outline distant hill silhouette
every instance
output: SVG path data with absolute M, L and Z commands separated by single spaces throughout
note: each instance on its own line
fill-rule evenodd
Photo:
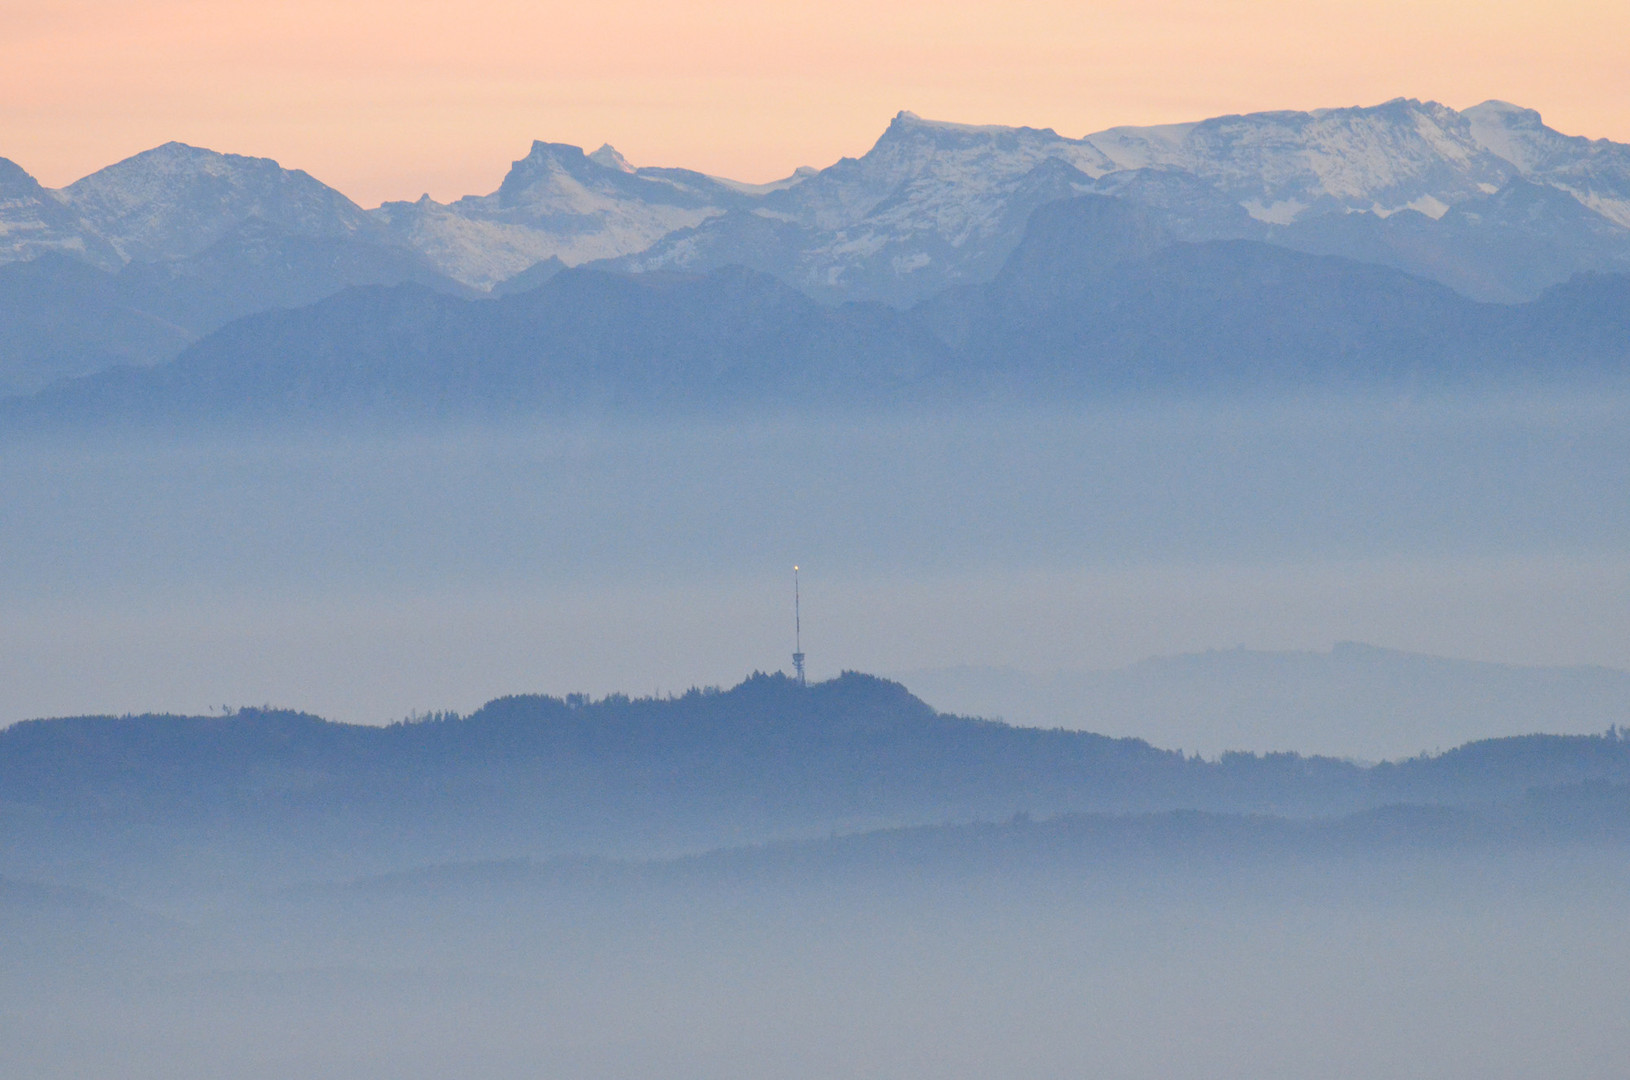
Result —
M 378 728 L 334 724 L 300 713 L 252 710 L 216 717 L 99 717 L 24 722 L 0 732 L 0 785 L 8 811 L 12 863 L 69 858 L 123 862 L 136 853 L 156 863 L 245 859 L 288 867 L 377 869 L 458 859 L 591 853 L 634 854 L 723 846 L 862 828 L 1086 812 L 1141 813 L 1177 810 L 1298 816 L 1340 814 L 1396 803 L 1469 805 L 1521 799 L 1530 789 L 1630 781 L 1630 741 L 1618 738 L 1537 736 L 1472 744 L 1447 754 L 1366 768 L 1327 758 L 1231 753 L 1212 763 L 1130 739 L 1025 728 L 937 714 L 897 684 L 854 673 L 805 688 L 782 676 L 756 675 L 730 691 L 695 691 L 671 699 L 573 701 L 544 697 L 503 697 L 467 717 L 448 716 Z

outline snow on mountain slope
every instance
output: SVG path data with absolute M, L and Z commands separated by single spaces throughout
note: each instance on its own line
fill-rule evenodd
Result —
M 751 261 L 814 293 L 907 302 L 951 283 L 992 274 L 1022 232 L 1025 217 L 1038 204 L 1089 190 L 1092 180 L 1115 166 L 1097 149 L 1045 129 L 963 125 L 925 120 L 902 111 L 865 156 L 844 159 L 795 185 L 766 194 L 752 213 L 785 225 L 784 236 L 795 238 L 795 249 Z M 624 264 L 634 270 L 707 268 L 739 259 L 730 237 L 762 234 L 743 228 L 741 222 L 722 219 L 662 244 Z
M 497 192 L 441 204 L 425 197 L 416 202 L 387 203 L 374 213 L 398 240 L 421 251 L 446 274 L 467 284 L 486 289 L 540 262 L 556 257 L 568 265 L 640 252 L 672 232 L 693 226 L 751 198 L 733 186 L 684 170 L 634 169 L 609 145 L 587 155 L 579 147 L 535 141 L 528 155 L 514 164 Z
M 1085 138 L 1123 169 L 1162 166 L 1183 169 L 1215 185 L 1262 221 L 1282 225 L 1312 214 L 1358 210 L 1386 213 L 1409 207 L 1436 218 L 1457 202 L 1499 189 L 1514 172 L 1512 164 L 1480 144 L 1467 117 L 1437 103 L 1398 99 L 1372 107 L 1273 112 L 1214 118 L 1196 123 L 1148 128 L 1114 128 Z
M 926 121 L 903 111 L 864 158 L 842 161 L 802 185 L 766 198 L 767 207 L 787 213 L 792 219 L 829 235 L 812 253 L 804 271 L 813 283 L 837 284 L 858 265 L 883 255 L 896 274 L 920 274 L 938 262 L 975 260 L 987 243 L 1023 228 L 1006 210 L 1032 177 L 1051 199 L 1070 195 L 1072 177 L 1082 189 L 1087 179 L 1102 175 L 1113 163 L 1094 149 L 1045 129 L 978 127 Z M 1003 256 L 1012 243 L 1002 242 Z
M 247 222 L 258 221 L 300 238 L 337 238 L 378 232 L 368 214 L 346 197 L 302 171 L 286 169 L 269 159 L 219 153 L 172 142 L 139 154 L 78 180 L 58 193 L 63 202 L 115 248 L 124 261 L 154 261 L 187 257 L 205 250 Z
M 1606 140 L 1564 135 L 1546 126 L 1538 112 L 1493 99 L 1463 111 L 1474 136 L 1481 146 L 1510 163 L 1527 179 L 1568 191 L 1583 204 L 1621 226 L 1630 227 L 1630 146 Z
M 958 282 L 988 279 L 1017 241 L 1029 212 L 1043 202 L 1086 192 L 1115 195 L 1157 212 L 1178 239 L 1272 238 L 1276 229 L 1318 221 L 1319 249 L 1363 259 L 1369 251 L 1487 299 L 1520 300 L 1581 270 L 1619 267 L 1630 257 L 1630 243 L 1614 223 L 1621 207 L 1630 214 L 1630 169 L 1619 165 L 1630 147 L 1559 136 L 1521 109 L 1455 111 L 1442 105 L 1402 98 L 1371 107 L 1259 113 L 1153 127 L 1111 129 L 1076 141 L 1047 130 L 938 124 L 902 112 L 866 155 L 841 161 L 787 190 L 768 193 L 747 209 L 672 235 L 618 264 L 628 270 L 708 269 L 736 262 L 772 272 L 819 296 L 910 304 Z M 1529 210 L 1516 215 L 1499 194 L 1525 179 L 1573 194 L 1604 229 L 1555 208 L 1556 236 Z M 1466 209 L 1441 230 L 1418 223 L 1382 231 L 1376 223 L 1405 209 L 1430 224 L 1453 208 Z
M 1112 194 L 1155 212 L 1178 239 L 1268 238 L 1314 223 L 1303 245 L 1360 258 L 1376 257 L 1490 299 L 1519 299 L 1582 270 L 1619 266 L 1630 253 L 1630 146 L 1562 135 L 1529 110 L 1493 101 L 1463 111 L 1403 98 L 1370 107 L 1256 113 L 1153 127 L 1117 127 L 1076 140 L 1042 128 L 956 125 L 899 113 L 867 153 L 765 185 L 741 184 L 679 169 L 635 168 L 609 145 L 588 154 L 576 147 L 539 141 L 511 168 L 497 191 L 444 204 L 425 198 L 366 211 L 306 174 L 266 161 L 167 143 L 51 193 L 10 163 L 0 163 L 0 263 L 58 250 L 104 266 L 192 257 L 253 221 L 295 237 L 392 243 L 414 251 L 463 284 L 486 289 L 555 258 L 567 266 L 606 260 L 625 270 L 706 270 L 737 263 L 766 271 L 823 298 L 914 303 L 950 285 L 990 279 L 1017 242 L 1031 211 L 1046 202 L 1085 193 Z M 1562 207 L 1514 210 L 1498 196 L 1519 180 L 1567 193 L 1592 215 L 1577 221 Z M 1391 230 L 1376 223 L 1406 208 L 1437 221 L 1459 207 L 1442 230 L 1410 218 Z
M 867 154 L 857 159 L 844 159 L 799 186 L 766 199 L 767 206 L 808 226 L 833 231 L 886 227 L 890 230 L 932 231 L 955 245 L 992 226 L 995 203 L 1044 160 L 1057 159 L 1094 178 L 1113 168 L 1113 162 L 1094 148 L 1044 129 L 965 125 L 925 120 L 909 112 L 900 112 Z
M 10 160 L 0 157 L 0 264 L 34 259 L 48 252 L 57 252 L 75 256 L 105 268 L 118 265 L 119 260 L 112 248 L 27 172 Z
M 137 155 L 57 191 L 48 191 L 10 162 L 0 162 L 0 294 L 0 394 L 29 392 L 55 380 L 84 374 L 115 364 L 152 364 L 168 360 L 188 342 L 241 315 L 313 302 L 350 286 L 414 281 L 455 293 L 460 288 L 437 273 L 420 254 L 392 242 L 380 224 L 346 197 L 302 172 L 284 169 L 271 160 L 228 155 L 173 143 Z
M 1045 129 L 974 126 L 928 121 L 902 111 L 866 155 L 840 161 L 788 190 L 766 194 L 750 212 L 782 224 L 780 228 L 752 227 L 737 217 L 721 218 L 668 238 L 619 264 L 630 270 L 704 269 L 739 261 L 774 273 L 818 295 L 911 303 L 951 284 L 988 278 L 1017 242 L 1029 213 L 1043 202 L 1091 191 L 1112 194 L 1162 210 L 1182 239 L 1260 236 L 1266 225 L 1357 209 L 1383 215 L 1408 207 L 1438 218 L 1451 206 L 1499 189 L 1517 170 L 1477 142 L 1466 119 L 1444 106 L 1401 99 L 1371 108 L 1267 113 L 1148 128 L 1120 128 L 1075 140 Z

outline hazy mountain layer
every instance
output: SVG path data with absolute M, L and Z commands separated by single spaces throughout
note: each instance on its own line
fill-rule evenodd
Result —
M 881 304 L 828 308 L 766 275 L 730 269 L 707 276 L 621 276 L 586 270 L 561 274 L 537 290 L 493 300 L 466 301 L 420 286 L 350 290 L 309 308 L 251 316 L 213 335 L 161 368 L 107 372 L 20 404 L 25 415 L 99 417 L 129 421 L 225 418 L 274 421 L 303 417 L 501 416 L 584 410 L 703 410 L 775 402 L 899 403 L 945 361 L 946 348 L 929 330 Z
M 989 285 L 953 288 L 907 314 L 878 304 L 821 305 L 770 276 L 733 267 L 706 275 L 620 275 L 586 269 L 547 274 L 536 289 L 491 300 L 462 300 L 417 286 L 350 291 L 308 308 L 252 316 L 212 335 L 163 368 L 102 374 L 11 405 L 14 422 L 284 420 L 303 417 L 491 416 L 607 409 L 643 411 L 887 407 L 997 398 L 1082 402 L 1116 396 L 1184 397 L 1262 391 L 1283 393 L 1616 383 L 1630 360 L 1630 275 L 1584 276 L 1521 306 L 1483 304 L 1397 270 L 1250 241 L 1174 242 L 1157 218 L 1118 198 L 1089 195 L 1047 204 L 1034 214 L 1024 239 Z
M 949 290 L 918 308 L 918 313 L 964 356 L 973 370 L 1006 374 L 1018 384 L 1083 396 L 1111 389 L 1194 390 L 1251 387 L 1396 387 L 1518 378 L 1543 381 L 1572 374 L 1619 372 L 1630 351 L 1630 324 L 1622 313 L 1630 276 L 1580 277 L 1522 306 L 1479 304 L 1433 282 L 1345 258 L 1305 256 L 1271 244 L 1240 240 L 1161 244 L 1158 220 L 1116 199 L 1088 195 L 1038 209 L 1014 254 L 988 286 Z
M 55 251 L 28 262 L 0 266 L 0 395 L 34 392 L 49 384 L 119 366 L 147 367 L 169 361 L 190 343 L 237 318 L 264 310 L 302 307 L 354 285 L 417 283 L 441 292 L 468 293 L 463 287 L 438 273 L 421 255 L 381 241 L 376 235 L 327 237 L 294 235 L 253 220 L 194 254 L 164 261 L 131 263 L 118 270 L 104 270 Z

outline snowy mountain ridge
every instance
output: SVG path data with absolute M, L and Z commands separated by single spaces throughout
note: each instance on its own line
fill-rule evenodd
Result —
M 359 238 L 411 250 L 447 277 L 483 291 L 551 259 L 569 266 L 606 260 L 621 270 L 705 270 L 734 263 L 765 270 L 819 297 L 913 303 L 949 285 L 986 280 L 1016 243 L 1030 212 L 1045 202 L 1089 192 L 1112 194 L 1160 211 L 1177 239 L 1250 238 L 1387 263 L 1490 299 L 1514 300 L 1580 270 L 1630 267 L 1630 146 L 1557 133 L 1532 110 L 1492 100 L 1464 111 L 1402 97 L 1376 106 L 1243 114 L 1155 127 L 1117 127 L 1074 139 L 1047 129 L 946 123 L 900 112 L 866 153 L 759 186 L 680 169 L 636 167 L 609 145 L 595 151 L 540 141 L 513 164 L 496 192 L 439 203 L 427 197 L 366 210 L 308 174 L 267 160 L 166 143 L 51 192 L 9 162 L 0 163 L 0 264 L 58 250 L 107 269 L 194 256 L 253 222 L 305 239 Z M 1590 213 L 1584 219 L 1546 203 L 1496 198 L 1518 182 L 1564 193 Z M 1536 237 L 1548 244 L 1540 278 L 1518 268 Z M 1509 274 L 1487 268 L 1491 251 L 1513 265 Z M 1429 228 L 1458 207 L 1454 228 Z
M 1499 189 L 1513 174 L 1512 164 L 1479 143 L 1467 117 L 1437 103 L 1399 99 L 1376 107 L 1264 113 L 1214 118 L 1197 123 L 1150 129 L 1116 128 L 1086 138 L 1123 169 L 1162 167 L 1186 170 L 1218 187 L 1259 220 L 1282 226 L 1311 213 L 1365 211 L 1385 215 L 1409 208 L 1437 218 L 1452 204 Z
M 959 125 L 900 114 L 866 155 L 847 159 L 768 196 L 748 212 L 775 227 L 719 216 L 619 262 L 624 270 L 707 269 L 738 261 L 776 274 L 817 295 L 912 303 L 946 286 L 985 279 L 1017 241 L 1029 212 L 1042 202 L 1088 192 L 1113 194 L 1162 211 L 1178 239 L 1251 238 L 1353 257 L 1378 260 L 1493 300 L 1519 300 L 1580 270 L 1630 268 L 1630 146 L 1565 136 L 1545 127 L 1534 112 L 1492 101 L 1462 113 L 1433 102 L 1399 99 L 1372 107 L 1257 113 L 1155 127 L 1121 127 L 1073 140 L 1044 129 Z M 1326 229 L 1310 238 L 1275 231 L 1360 214 L 1369 228 L 1400 213 L 1423 223 L 1441 219 L 1453 207 L 1470 207 L 1477 229 L 1420 237 L 1354 238 Z M 1558 211 L 1554 221 L 1504 217 L 1498 194 L 1517 181 L 1564 191 L 1600 221 L 1600 227 Z M 1548 244 L 1545 261 L 1555 268 L 1537 282 L 1522 266 L 1535 236 Z M 1515 246 L 1503 275 L 1486 273 L 1490 253 Z M 1575 257 L 1554 259 L 1558 244 Z M 1392 233 L 1419 228 L 1404 220 Z M 1605 228 L 1612 252 L 1600 251 Z
M 1582 204 L 1619 225 L 1630 229 L 1630 146 L 1606 140 L 1564 135 L 1544 125 L 1539 112 L 1498 101 L 1487 101 L 1464 112 L 1480 145 L 1510 163 L 1524 178 L 1569 192 Z
M 386 203 L 374 213 L 400 242 L 421 251 L 451 278 L 485 289 L 553 257 L 569 265 L 641 251 L 673 231 L 693 226 L 750 197 L 742 191 L 698 173 L 666 169 L 635 169 L 609 144 L 589 155 L 574 146 L 536 141 L 527 156 L 515 162 L 496 192 L 443 204 L 425 197 L 415 202 Z
M 897 115 L 872 149 L 859 158 L 848 158 L 767 195 L 749 212 L 785 226 L 756 252 L 739 252 L 730 235 L 742 223 L 721 218 L 691 232 L 675 236 L 624 263 L 629 270 L 692 269 L 740 261 L 777 274 L 810 292 L 906 300 L 952 283 L 994 272 L 1035 205 L 1091 190 L 1091 182 L 1115 166 L 1096 148 L 1045 129 L 963 125 L 924 120 L 907 111 Z

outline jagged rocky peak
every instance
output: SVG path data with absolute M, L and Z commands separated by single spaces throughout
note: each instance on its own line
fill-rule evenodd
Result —
M 182 258 L 201 251 L 249 221 L 261 221 L 294 235 L 329 237 L 354 235 L 375 228 L 366 212 L 342 194 L 300 170 L 287 170 L 274 160 L 221 153 L 173 141 L 129 158 L 72 183 L 60 193 L 62 200 L 111 243 L 127 261 Z
M 607 142 L 595 151 L 587 156 L 588 160 L 606 168 L 625 173 L 633 173 L 637 171 L 626 159 L 621 153 Z
M 575 145 L 534 140 L 526 156 L 513 162 L 500 186 L 499 193 L 523 189 L 539 180 L 561 172 L 577 175 L 587 171 L 588 157 L 581 148 Z
M 388 203 L 376 210 L 376 219 L 400 242 L 420 252 L 449 277 L 476 288 L 489 289 L 553 257 L 570 266 L 594 260 L 624 256 L 646 249 L 668 234 L 697 225 L 743 195 L 705 177 L 676 170 L 636 170 L 609 144 L 589 155 L 576 145 L 538 141 L 534 141 L 525 157 L 513 162 L 497 191 L 489 195 L 469 195 L 445 206 L 428 199 L 415 203 Z
M 539 197 L 555 198 L 566 192 L 588 189 L 604 192 L 621 191 L 631 186 L 634 192 L 649 186 L 648 196 L 667 186 L 643 181 L 616 150 L 607 145 L 588 155 L 577 145 L 534 141 L 527 155 L 513 163 L 496 194 L 499 203 L 507 205 L 531 201 Z
M 555 211 L 594 212 L 610 209 L 593 201 L 608 198 L 620 203 L 689 207 L 708 207 L 728 191 L 721 185 L 710 183 L 698 174 L 685 174 L 688 178 L 705 183 L 683 182 L 674 175 L 678 170 L 637 170 L 607 143 L 590 155 L 575 145 L 535 141 L 526 157 L 514 162 L 496 194 L 496 201 L 505 208 L 520 208 L 536 204 Z

